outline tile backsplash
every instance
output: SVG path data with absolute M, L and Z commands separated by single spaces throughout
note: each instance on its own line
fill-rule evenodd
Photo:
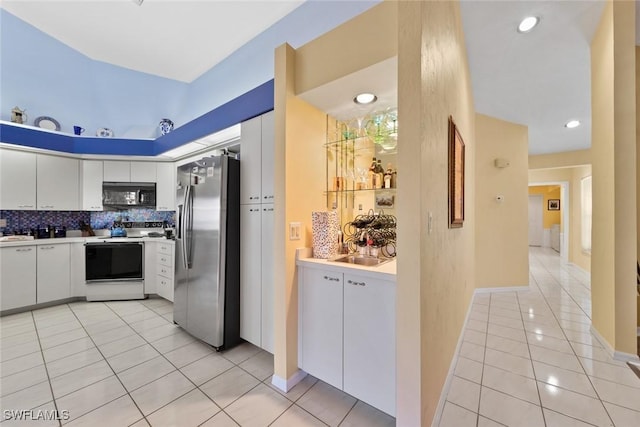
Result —
M 165 221 L 170 226 L 174 226 L 175 222 L 175 211 L 157 211 L 150 209 L 132 209 L 125 211 L 107 211 L 99 212 L 77 211 L 30 211 L 0 210 L 0 219 L 6 219 L 6 227 L 0 227 L 0 231 L 5 234 L 9 234 L 15 232 L 19 232 L 24 229 L 30 229 L 48 225 L 61 226 L 75 230 L 79 229 L 79 221 L 90 223 L 93 229 L 107 229 L 111 227 L 116 217 L 121 217 L 122 220 L 133 221 Z

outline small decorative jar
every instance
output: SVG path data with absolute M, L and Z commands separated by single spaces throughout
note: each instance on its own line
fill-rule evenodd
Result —
M 162 135 L 165 135 L 172 131 L 174 127 L 174 124 L 170 119 L 164 118 L 160 121 L 159 125 L 160 131 Z

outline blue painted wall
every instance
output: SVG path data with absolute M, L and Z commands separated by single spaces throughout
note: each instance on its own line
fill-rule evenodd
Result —
M 314 0 L 306 2 L 191 83 L 180 82 L 135 71 L 93 60 L 72 49 L 0 8 L 0 120 L 10 120 L 10 111 L 15 105 L 27 110 L 29 125 L 37 116 L 50 116 L 59 121 L 63 132 L 72 133 L 73 125 L 79 125 L 87 129 L 85 135 L 94 135 L 98 128 L 106 127 L 113 130 L 117 138 L 152 138 L 158 136 L 157 129 L 158 122 L 165 117 L 174 121 L 176 128 L 204 115 L 272 79 L 274 75 L 274 48 L 286 42 L 296 48 L 377 4 L 380 0 L 341 1 L 329 0 Z M 164 137 L 163 148 L 187 142 Z M 217 114 L 226 114 L 230 109 L 220 108 Z M 228 119 L 219 117 L 218 122 L 227 123 Z

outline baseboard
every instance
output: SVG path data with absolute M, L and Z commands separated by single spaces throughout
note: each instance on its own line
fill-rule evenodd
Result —
M 470 301 L 462 328 L 460 332 L 456 348 L 453 355 L 445 382 L 441 391 L 440 397 L 431 426 L 434 427 L 438 427 L 440 423 L 444 407 L 454 373 L 459 351 L 463 342 L 463 337 L 473 304 L 473 297 Z
M 2 317 L 40 309 L 69 303 L 79 301 L 83 301 L 86 299 L 83 297 L 71 297 L 69 298 L 31 305 L 17 308 L 13 309 L 8 309 L 0 312 L 0 317 Z
M 567 262 L 567 264 L 579 270 L 590 277 L 591 273 L 580 266 L 572 262 Z
M 636 354 L 628 353 L 624 352 L 616 351 L 606 339 L 591 325 L 590 330 L 591 332 L 596 338 L 605 348 L 609 355 L 615 360 L 626 362 L 630 361 L 635 362 L 639 361 L 640 357 Z
M 503 292 L 526 291 L 530 289 L 529 284 L 524 286 L 499 287 L 484 287 L 475 289 L 474 294 L 481 294 L 488 293 Z
M 296 385 L 303 379 L 307 376 L 307 373 L 301 370 L 297 370 L 290 378 L 286 379 L 279 377 L 274 374 L 272 377 L 272 384 L 277 388 L 282 391 L 286 393 L 290 390 Z

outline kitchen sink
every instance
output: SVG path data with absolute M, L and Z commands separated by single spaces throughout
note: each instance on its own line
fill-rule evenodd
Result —
M 378 258 L 374 257 L 353 254 L 349 255 L 343 256 L 333 259 L 331 259 L 328 261 L 361 265 L 366 266 L 371 266 L 375 267 L 386 263 L 392 260 L 391 258 Z

